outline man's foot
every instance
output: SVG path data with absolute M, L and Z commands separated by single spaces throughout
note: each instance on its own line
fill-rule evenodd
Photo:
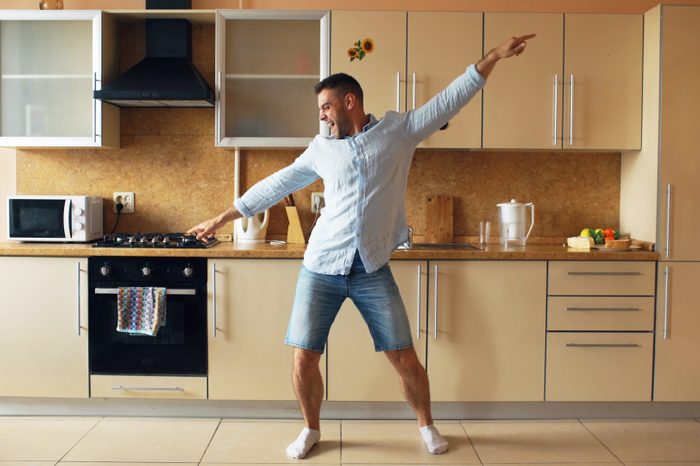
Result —
M 320 439 L 320 431 L 305 427 L 296 440 L 287 447 L 286 452 L 289 457 L 293 459 L 300 459 L 304 458 L 314 445 L 318 443 Z
M 443 454 L 449 447 L 448 443 L 433 424 L 430 425 L 425 426 L 420 429 L 421 436 L 427 450 L 430 454 Z

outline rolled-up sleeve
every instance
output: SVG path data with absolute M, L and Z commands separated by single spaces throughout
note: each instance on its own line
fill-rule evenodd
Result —
M 276 172 L 252 186 L 247 192 L 234 201 L 234 206 L 244 217 L 250 217 L 271 207 L 287 195 L 305 187 L 317 180 L 319 176 L 314 168 L 312 143 L 292 164 Z
M 404 136 L 416 145 L 443 126 L 452 118 L 482 89 L 486 82 L 473 64 L 467 68 L 466 72 L 458 77 L 444 89 L 420 107 L 407 113 L 404 128 Z

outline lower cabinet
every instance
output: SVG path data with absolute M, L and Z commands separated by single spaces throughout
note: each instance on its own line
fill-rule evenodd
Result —
M 209 292 L 208 315 L 210 329 L 209 334 L 209 398 L 223 400 L 295 400 L 291 377 L 293 350 L 283 343 L 294 296 L 301 260 L 245 259 L 218 259 L 209 261 Z M 325 360 L 321 360 L 321 367 L 325 369 Z
M 700 277 L 700 262 L 659 262 L 656 314 L 656 347 L 655 358 L 654 401 L 675 401 L 679 402 L 700 401 L 700 326 L 700 289 L 698 277 Z
M 350 300 L 346 300 L 339 313 L 329 335 L 328 348 L 328 399 L 336 401 L 399 401 L 403 399 L 400 389 L 398 377 L 385 355 L 381 352 L 375 352 L 373 342 L 367 327 L 358 310 Z M 424 318 L 428 269 L 427 261 L 398 261 L 391 261 L 390 266 L 405 306 L 411 327 L 414 344 L 419 360 L 425 365 L 427 335 Z
M 654 300 L 656 272 L 654 262 L 612 261 L 550 261 L 548 280 L 546 401 L 651 401 L 654 342 Z
M 87 283 L 87 260 L 83 258 L 11 257 L 3 257 L 0 261 L 0 294 L 2 300 L 0 314 L 0 396 L 29 397 L 53 397 L 88 398 Z
M 428 359 L 427 363 L 433 401 L 542 401 L 544 394 L 545 327 L 547 263 L 543 261 L 430 261 L 430 271 L 428 337 Z

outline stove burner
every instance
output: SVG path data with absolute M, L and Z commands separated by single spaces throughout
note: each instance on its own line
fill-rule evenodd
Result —
M 137 233 L 133 234 L 125 233 L 106 234 L 103 239 L 93 244 L 93 247 L 114 247 L 137 248 L 208 248 L 220 242 L 215 239 L 205 241 L 197 240 L 195 235 L 190 235 L 182 233 Z

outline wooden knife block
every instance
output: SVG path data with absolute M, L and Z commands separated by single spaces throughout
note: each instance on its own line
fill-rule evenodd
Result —
M 429 196 L 425 198 L 426 227 L 425 242 L 430 243 L 449 243 L 453 242 L 453 198 L 450 196 L 434 195 L 436 196 Z
M 285 208 L 289 223 L 288 227 L 287 236 L 287 244 L 305 244 L 306 242 L 301 225 L 300 220 L 296 206 L 286 206 Z

